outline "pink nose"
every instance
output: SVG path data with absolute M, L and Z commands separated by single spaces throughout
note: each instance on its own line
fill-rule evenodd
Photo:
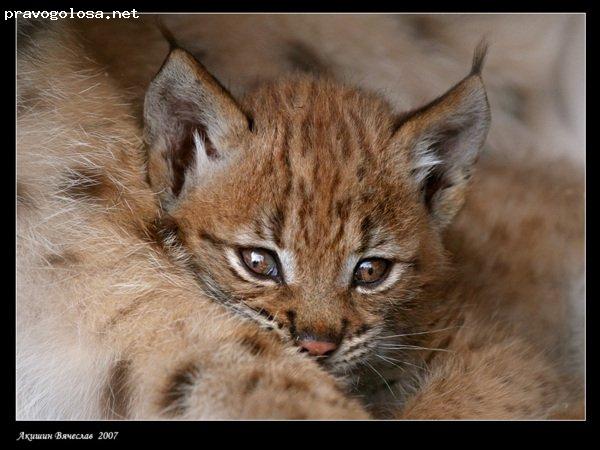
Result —
M 300 342 L 300 347 L 308 352 L 311 356 L 322 356 L 333 351 L 337 348 L 337 344 L 332 342 L 309 340 L 304 340 Z

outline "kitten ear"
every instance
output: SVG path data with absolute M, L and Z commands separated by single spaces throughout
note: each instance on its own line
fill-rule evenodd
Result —
M 480 46 L 475 53 L 472 71 L 468 76 L 442 96 L 428 105 L 412 113 L 405 119 L 396 133 L 396 137 L 403 149 L 409 148 L 409 160 L 412 176 L 422 193 L 423 199 L 437 225 L 442 228 L 449 224 L 463 204 L 472 166 L 477 159 L 486 138 L 490 123 L 490 110 L 485 89 L 480 76 L 480 72 L 485 54 L 485 46 Z
M 191 54 L 180 48 L 173 48 L 167 57 L 160 70 L 151 83 L 146 93 L 144 104 L 144 137 L 148 150 L 148 174 L 152 187 L 159 192 L 161 200 L 169 205 L 183 193 L 187 187 L 203 180 L 230 156 L 227 141 L 234 135 L 249 131 L 249 121 L 228 92 L 219 83 Z

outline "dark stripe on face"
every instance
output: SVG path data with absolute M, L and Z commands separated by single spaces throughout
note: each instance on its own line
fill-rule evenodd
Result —
M 373 245 L 373 247 L 379 247 L 391 241 L 388 237 L 384 236 L 383 236 L 379 238 L 378 238 L 376 242 Z
M 345 223 L 344 221 L 340 221 L 338 227 L 338 229 L 331 242 L 330 247 L 334 248 L 339 244 L 342 239 L 344 235 L 345 229 Z
M 348 220 L 351 206 L 351 200 L 349 197 L 345 199 L 337 201 L 336 204 L 336 211 L 337 217 L 340 221 L 344 222 Z
M 357 115 L 355 111 L 350 111 L 351 126 L 357 140 L 361 156 L 359 166 L 357 173 L 357 177 L 361 182 L 364 178 L 366 169 L 374 166 L 374 158 L 366 136 L 363 123 Z
M 370 157 L 370 153 L 367 140 L 363 122 L 358 116 L 356 112 L 350 109 L 349 113 L 351 120 L 352 124 L 352 128 L 356 135 L 359 147 L 363 150 L 364 154 L 369 155 Z
M 284 197 L 286 200 L 286 202 L 289 201 L 290 196 L 292 188 L 293 183 L 291 175 L 290 175 L 286 182 L 284 190 Z
M 278 154 L 280 163 L 284 168 L 288 177 L 291 173 L 291 164 L 289 152 L 290 148 L 290 144 L 291 134 L 288 124 L 284 123 L 280 123 L 279 126 L 281 126 L 283 131 L 282 132 L 281 142 L 279 145 L 279 150 Z
M 191 393 L 194 386 L 197 382 L 200 376 L 200 372 L 199 365 L 194 362 L 190 362 L 183 365 L 174 372 L 167 381 L 161 400 L 160 406 L 167 416 L 174 417 L 184 414 L 187 408 L 187 399 Z
M 339 222 L 337 231 L 332 240 L 331 246 L 337 246 L 344 236 L 345 230 L 345 226 L 350 214 L 351 201 L 350 197 L 345 199 L 336 201 L 333 215 Z
M 256 218 L 253 223 L 253 230 L 254 234 L 260 239 L 264 241 L 265 237 L 262 231 L 263 226 L 262 225 L 262 221 L 258 218 Z
M 353 148 L 350 142 L 350 131 L 346 123 L 343 127 L 340 123 L 338 130 L 337 138 L 341 145 L 341 154 L 344 159 L 350 158 L 352 154 Z
M 311 144 L 312 139 L 310 137 L 310 133 L 312 129 L 312 122 L 310 112 L 309 113 L 311 105 L 306 105 L 306 111 L 307 111 L 302 120 L 299 130 L 303 137 L 300 149 L 301 155 L 302 157 L 306 157 L 308 149 Z M 310 97 L 306 100 L 309 101 Z
M 356 123 L 351 114 L 351 112 L 347 113 L 344 112 L 344 122 L 347 139 L 346 145 L 349 147 L 349 153 L 353 155 L 360 155 L 363 150 L 363 145 L 357 131 L 357 127 Z
M 293 172 L 290 159 L 290 141 L 292 138 L 290 129 L 285 122 L 283 125 L 283 133 L 280 153 L 283 159 L 284 173 L 284 178 L 282 182 L 284 184 L 283 193 L 284 205 L 279 205 L 276 214 L 276 218 L 281 218 L 281 220 L 273 231 L 275 242 L 280 248 L 284 248 L 283 237 L 283 232 L 285 221 L 285 212 L 287 211 L 293 184 Z
M 307 225 L 308 219 L 311 215 L 312 211 L 311 204 L 311 199 L 308 192 L 305 181 L 301 178 L 298 182 L 297 189 L 297 194 L 300 198 L 297 213 L 299 228 L 303 230 L 303 235 L 305 243 L 307 243 L 309 238 L 308 233 L 308 229 Z
M 364 252 L 368 248 L 372 235 L 372 221 L 369 216 L 365 216 L 361 223 L 361 247 L 359 253 Z
M 312 179 L 309 185 L 317 187 L 322 185 L 322 179 L 325 175 L 323 172 L 322 167 L 321 156 L 321 152 L 317 152 L 313 159 L 314 161 L 312 165 Z
M 198 235 L 200 239 L 209 243 L 214 246 L 218 247 L 227 245 L 227 242 L 203 230 L 198 231 Z
M 279 205 L 275 210 L 269 217 L 269 223 L 270 229 L 272 233 L 274 241 L 277 246 L 281 248 L 285 248 L 282 238 L 284 226 L 285 226 L 285 216 L 284 211 Z
M 340 175 L 339 171 L 336 171 L 331 178 L 330 186 L 328 194 L 328 211 L 331 215 L 334 209 L 334 202 L 337 195 L 335 195 L 340 187 Z
M 108 381 L 103 394 L 105 412 L 108 419 L 127 419 L 128 413 L 132 390 L 130 382 L 131 361 L 127 360 L 120 360 L 110 369 Z

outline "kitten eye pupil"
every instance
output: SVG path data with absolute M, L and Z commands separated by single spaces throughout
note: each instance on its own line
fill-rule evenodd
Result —
M 355 285 L 369 285 L 377 283 L 383 280 L 388 274 L 390 265 L 391 265 L 389 261 L 382 258 L 370 258 L 359 261 L 354 272 L 354 281 Z
M 260 276 L 274 279 L 278 279 L 279 273 L 276 257 L 268 250 L 257 248 L 246 248 L 240 250 L 242 260 L 248 269 L 252 272 Z

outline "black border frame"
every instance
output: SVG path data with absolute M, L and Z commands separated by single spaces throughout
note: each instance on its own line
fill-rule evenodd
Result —
M 591 399 L 591 366 L 586 365 L 586 421 L 437 421 L 408 422 L 394 421 L 326 421 L 322 422 L 258 421 L 173 422 L 123 421 L 88 422 L 78 421 L 16 421 L 14 397 L 15 376 L 13 352 L 15 345 L 15 331 L 14 326 L 15 294 L 7 298 L 9 326 L 4 327 L 4 339 L 12 362 L 8 380 L 11 392 L 8 398 L 10 409 L 8 420 L 12 433 L 1 433 L 18 447 L 29 446 L 48 441 L 31 441 L 17 440 L 20 433 L 93 433 L 97 435 L 99 431 L 120 431 L 116 441 L 104 441 L 109 445 L 117 443 L 150 443 L 158 445 L 185 439 L 199 448 L 225 445 L 251 433 L 262 440 L 254 441 L 263 445 L 308 445 L 333 443 L 340 444 L 345 438 L 358 445 L 362 441 L 371 445 L 390 445 L 381 438 L 392 439 L 391 445 L 429 445 L 455 443 L 461 445 L 473 443 L 478 446 L 493 444 L 513 444 L 531 437 L 538 445 L 545 441 L 555 443 L 584 444 L 574 441 L 572 433 L 589 432 L 592 426 Z M 391 2 L 371 1 L 364 4 L 307 0 L 303 2 L 251 3 L 220 2 L 188 4 L 168 1 L 168 11 L 156 3 L 134 1 L 127 4 L 111 1 L 77 7 L 74 2 L 54 1 L 50 3 L 38 0 L 21 2 L 7 6 L 5 10 L 118 10 L 130 10 L 134 8 L 141 12 L 385 12 L 393 13 L 412 12 L 506 12 L 586 12 L 586 47 L 593 48 L 593 30 L 591 1 L 575 1 L 479 2 L 472 1 L 396 4 Z M 3 92 L 3 106 L 12 118 L 16 111 L 15 96 L 15 60 L 12 55 L 16 47 L 14 18 L 2 23 L 2 42 L 6 47 L 3 72 L 6 77 Z M 11 192 L 10 199 L 16 198 L 14 166 L 16 138 L 13 121 L 4 120 L 4 136 L 11 139 L 5 168 L 12 176 L 2 178 L 5 192 Z M 587 317 L 593 317 L 593 303 L 586 300 L 586 349 L 593 349 L 593 330 L 587 327 Z M 10 224 L 9 236 L 16 236 L 15 217 L 3 222 Z M 15 266 L 15 241 L 11 241 L 9 260 Z M 587 188 L 593 188 L 594 181 L 586 178 L 586 198 L 594 199 L 593 195 L 587 196 Z M 594 83 L 586 83 L 587 95 L 594 96 Z M 14 293 L 14 270 L 7 281 Z M 586 255 L 588 246 L 592 246 L 594 239 L 586 234 Z M 593 157 L 589 152 L 586 156 L 586 165 L 594 166 L 590 161 Z M 79 445 L 89 445 L 79 441 L 59 441 Z M 586 260 L 586 272 L 592 270 L 593 264 Z M 586 79 L 591 80 L 590 71 L 586 68 Z M 94 440 L 92 445 L 98 445 L 100 441 Z

